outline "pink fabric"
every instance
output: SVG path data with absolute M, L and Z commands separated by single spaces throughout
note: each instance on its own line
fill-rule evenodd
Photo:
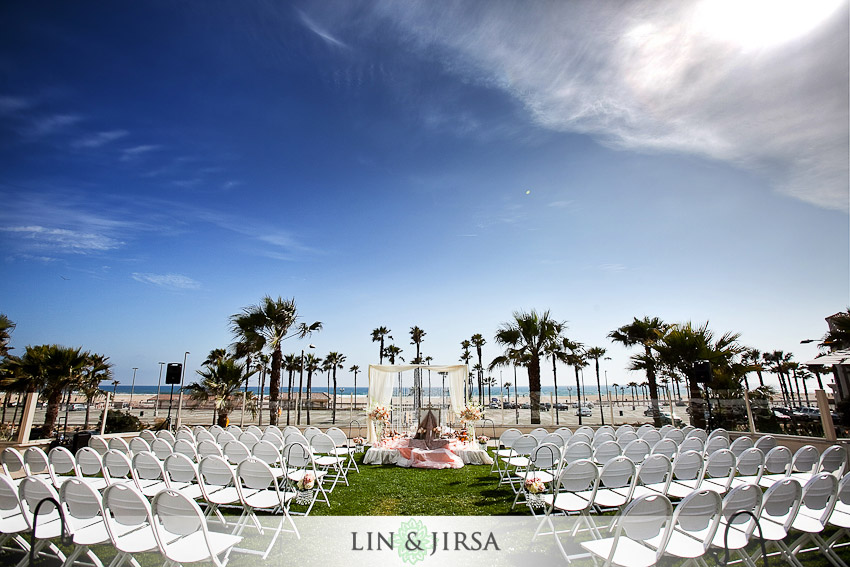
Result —
M 463 460 L 454 452 L 459 449 L 467 448 L 468 444 L 455 440 L 442 439 L 430 441 L 432 446 L 441 445 L 444 447 L 427 450 L 424 440 L 402 438 L 383 441 L 380 448 L 395 449 L 400 453 L 399 466 L 431 469 L 460 468 L 464 466 Z

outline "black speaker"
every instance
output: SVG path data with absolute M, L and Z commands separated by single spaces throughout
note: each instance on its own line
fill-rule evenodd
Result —
M 703 361 L 701 362 L 697 362 L 694 367 L 694 378 L 697 383 L 705 384 L 711 381 L 712 373 L 711 369 L 711 365 L 709 361 Z
M 166 376 L 166 385 L 178 385 L 181 383 L 182 367 L 182 363 L 170 363 L 167 365 Z

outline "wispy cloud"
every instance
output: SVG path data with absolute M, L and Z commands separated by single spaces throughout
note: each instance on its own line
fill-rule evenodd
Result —
M 329 33 L 329 32 L 321 27 L 303 12 L 298 9 L 297 13 L 302 24 L 309 30 L 328 44 L 336 47 L 340 47 L 345 49 L 349 49 L 349 46 Z
M 131 273 L 132 279 L 142 283 L 154 285 L 168 289 L 177 290 L 196 290 L 201 288 L 201 283 L 187 276 L 180 274 L 165 274 L 143 273 Z
M 139 158 L 154 151 L 159 150 L 162 146 L 149 144 L 147 145 L 140 145 L 123 149 L 120 160 L 127 162 Z
M 0 227 L 1 231 L 29 240 L 38 247 L 46 248 L 75 253 L 86 253 L 108 251 L 119 247 L 123 243 L 103 234 L 58 228 L 52 228 L 33 225 L 31 226 L 14 226 Z
M 33 102 L 29 99 L 21 97 L 4 96 L 0 96 L 0 115 L 7 115 L 16 113 L 30 108 L 33 106 Z
M 556 200 L 548 203 L 547 207 L 558 208 L 568 208 L 573 204 L 573 200 Z
M 27 134 L 33 137 L 41 137 L 55 134 L 62 131 L 84 119 L 81 116 L 72 114 L 55 114 L 53 115 L 36 118 L 29 127 Z
M 79 149 L 86 148 L 98 148 L 106 145 L 114 141 L 121 139 L 130 133 L 125 130 L 111 130 L 109 131 L 104 131 L 76 140 L 71 143 L 71 147 Z
M 731 10 L 737 3 L 703 1 L 609 4 L 586 1 L 528 4 L 502 2 L 449 4 L 381 2 L 373 5 L 375 20 L 389 24 L 379 31 L 396 36 L 407 48 L 435 61 L 464 80 L 502 90 L 519 101 L 536 124 L 550 130 L 587 134 L 607 145 L 632 151 L 689 153 L 727 162 L 765 175 L 779 191 L 819 206 L 847 210 L 848 200 L 848 158 L 850 133 L 848 111 L 848 54 L 847 3 L 840 0 L 805 6 L 805 18 L 794 16 L 800 10 L 792 3 L 773 5 L 749 18 L 753 27 L 729 25 L 747 14 L 727 13 L 725 17 L 706 17 L 719 3 Z M 321 20 L 344 25 L 345 13 Z
M 614 273 L 622 272 L 627 269 L 625 265 L 616 263 L 609 263 L 598 266 L 598 269 L 605 272 Z

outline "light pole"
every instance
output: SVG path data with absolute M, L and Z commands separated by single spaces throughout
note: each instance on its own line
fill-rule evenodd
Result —
M 180 392 L 179 391 L 178 406 L 176 424 L 176 428 L 179 428 L 182 423 L 181 418 L 182 411 L 183 391 L 187 357 L 191 353 L 187 350 L 184 354 L 184 361 L 181 373 Z
M 301 360 L 299 382 L 299 387 L 297 400 L 296 417 L 296 425 L 300 425 L 301 419 L 301 405 L 304 369 L 305 349 L 302 348 L 301 356 Z M 309 343 L 308 348 L 311 349 L 316 349 L 315 345 Z M 291 402 L 287 399 L 287 403 Z
M 154 417 L 158 417 L 159 397 L 160 393 L 160 389 L 163 367 L 167 363 L 163 362 L 157 362 L 160 366 L 160 370 L 158 382 L 156 402 L 154 412 Z
M 132 410 L 132 404 L 134 392 L 134 386 L 136 377 L 136 373 L 138 369 L 138 367 L 134 367 L 133 370 L 134 372 L 131 384 L 131 391 L 129 404 L 130 406 L 130 410 Z

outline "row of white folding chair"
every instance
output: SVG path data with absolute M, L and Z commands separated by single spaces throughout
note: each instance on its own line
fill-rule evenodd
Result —
M 119 553 L 111 564 L 117 567 L 133 559 L 134 555 L 147 552 L 159 553 L 176 564 L 209 561 L 220 567 L 226 564 L 232 549 L 242 537 L 219 533 L 212 534 L 208 531 L 206 520 L 197 504 L 179 493 L 166 490 L 155 498 L 152 505 L 130 485 L 114 485 L 107 488 L 102 496 L 85 483 L 74 478 L 63 484 L 59 492 L 42 480 L 35 477 L 27 477 L 20 483 L 19 494 L 21 515 L 27 522 L 31 531 L 38 502 L 50 497 L 60 505 L 75 548 L 69 556 L 60 558 L 68 565 L 85 553 L 95 565 L 102 566 L 101 562 L 89 549 L 91 545 L 111 544 Z M 51 504 L 39 508 L 38 533 L 34 534 L 36 547 L 40 549 L 52 546 L 52 540 L 62 535 L 62 522 L 55 506 Z M 25 564 L 25 557 L 19 565 Z

